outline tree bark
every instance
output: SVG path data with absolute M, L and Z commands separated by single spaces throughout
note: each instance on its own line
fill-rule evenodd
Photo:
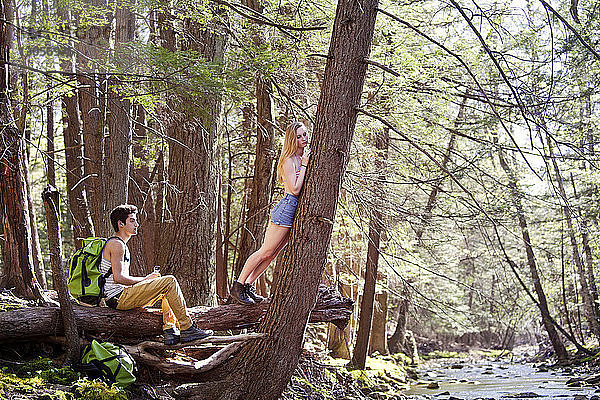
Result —
M 388 346 L 391 353 L 399 353 L 403 351 L 406 334 L 406 330 L 408 319 L 408 314 L 410 302 L 409 293 L 409 289 L 406 283 L 403 284 L 402 296 L 398 305 L 397 320 L 395 331 L 388 340 Z
M 595 282 L 595 275 L 593 265 L 593 257 L 590 244 L 588 222 L 587 217 L 583 215 L 579 211 L 580 217 L 580 226 L 582 245 L 585 256 L 585 267 L 587 280 L 588 280 L 591 300 L 595 314 L 595 322 L 598 323 L 600 316 L 600 312 L 598 309 L 598 293 L 597 286 Z
M 364 370 L 369 346 L 376 286 L 379 253 L 380 239 L 383 228 L 382 216 L 381 209 L 384 203 L 385 189 L 383 186 L 386 178 L 384 173 L 379 176 L 379 184 L 375 184 L 374 190 L 375 200 L 370 217 L 369 228 L 369 237 L 366 266 L 364 277 L 364 285 L 359 317 L 359 326 L 357 332 L 357 337 L 352 359 L 349 365 L 353 368 Z M 375 164 L 376 169 L 380 171 L 385 171 L 385 163 L 389 141 L 389 129 L 384 129 L 383 133 L 377 136 L 375 146 L 379 150 L 381 159 L 376 159 Z
M 108 38 L 109 28 L 105 25 L 95 25 L 90 21 L 85 21 L 86 27 L 77 26 L 77 62 L 76 67 L 78 74 L 79 103 L 82 121 L 82 132 L 84 147 L 84 165 L 85 179 L 82 183 L 85 189 L 95 234 L 101 236 L 113 231 L 106 232 L 105 222 L 108 218 L 105 202 L 105 197 L 103 181 L 104 177 L 104 158 L 105 98 L 104 87 L 101 83 L 104 79 L 100 72 L 96 61 L 99 57 L 99 48 L 108 48 Z M 106 5 L 104 0 L 86 0 L 83 5 L 103 9 Z
M 0 283 L 0 287 L 7 288 L 14 288 L 17 295 L 32 299 L 43 299 L 41 289 L 34 275 L 32 260 L 33 246 L 31 232 L 31 218 L 28 205 L 27 170 L 25 144 L 23 132 L 19 132 L 15 125 L 11 110 L 9 86 L 10 79 L 9 68 L 9 59 L 10 43 L 9 38 L 10 18 L 7 14 L 7 3 L 11 0 L 1 0 L 0 5 L 0 123 L 2 127 L 2 133 L 0 137 L 0 217 L 2 221 L 4 237 L 3 251 L 4 277 Z
M 107 113 L 106 118 L 108 133 L 106 140 L 103 183 L 104 187 L 105 212 L 108 213 L 117 206 L 128 202 L 128 196 L 130 165 L 132 156 L 132 108 L 130 100 L 123 98 L 114 87 L 120 84 L 118 77 L 112 76 L 108 79 L 108 94 L 106 98 Z M 135 17 L 129 8 L 134 4 L 124 4 L 121 0 L 116 3 L 115 18 L 116 23 L 115 36 L 115 59 L 123 45 L 133 40 L 135 31 Z M 103 218 L 104 225 L 103 230 L 105 236 L 109 236 L 113 229 L 106 214 Z
M 63 268 L 62 249 L 62 243 L 60 230 L 59 203 L 59 192 L 53 187 L 49 186 L 42 192 L 46 214 L 52 273 L 54 288 L 58 294 L 60 307 L 67 345 L 66 359 L 72 364 L 79 363 L 79 338 L 72 305 L 68 291 L 67 284 L 67 277 Z
M 47 103 L 46 108 L 46 122 L 47 152 L 48 158 L 47 163 L 48 167 L 47 172 L 47 178 L 49 186 L 56 187 L 55 157 L 54 132 L 54 106 L 51 94 L 52 89 L 51 82 L 48 82 L 47 89 L 48 90 L 46 100 Z
M 388 294 L 387 292 L 382 292 L 375 295 L 374 307 L 371 328 L 371 333 L 369 343 L 369 355 L 370 355 L 376 352 L 382 355 L 389 354 L 387 342 L 387 331 L 386 327 L 387 323 L 388 310 L 387 306 Z
M 237 264 L 235 270 L 235 276 L 239 275 L 248 257 L 261 246 L 269 219 L 269 208 L 273 191 L 273 174 L 276 155 L 275 156 L 274 128 L 272 124 L 272 115 L 270 95 L 271 87 L 270 83 L 260 76 L 256 81 L 257 113 L 257 129 L 256 152 L 253 177 L 251 182 L 244 221 L 239 246 Z
M 136 121 L 133 140 L 133 153 L 135 158 L 141 161 L 137 167 L 131 162 L 128 196 L 130 203 L 139 207 L 138 221 L 140 225 L 135 240 L 130 241 L 131 261 L 130 269 L 133 275 L 142 276 L 148 275 L 155 264 L 154 259 L 154 250 L 156 221 L 155 206 L 153 198 L 152 182 L 156 173 L 156 169 L 160 166 L 158 159 L 155 164 L 154 171 L 150 172 L 149 167 L 151 163 L 143 144 L 147 138 L 147 131 L 145 127 L 145 111 L 142 105 L 135 105 Z
M 82 180 L 84 176 L 83 161 L 83 150 L 82 125 L 79 109 L 79 93 L 76 87 L 69 92 L 65 93 L 62 97 L 63 132 L 65 147 L 66 178 L 69 209 L 75 246 L 78 250 L 82 244 L 81 238 L 92 237 L 94 233 L 90 212 Z M 58 2 L 57 15 L 63 22 L 59 29 L 61 33 L 68 35 L 72 34 L 70 10 L 66 8 L 64 3 Z M 74 72 L 74 55 L 70 49 L 69 56 L 61 58 L 61 70 L 70 73 Z M 71 40 L 68 49 L 73 48 L 74 44 Z
M 91 333 L 109 333 L 114 340 L 143 339 L 155 336 L 162 333 L 162 314 L 159 309 L 149 310 L 140 308 L 135 310 L 119 311 L 104 307 L 85 307 L 73 304 L 73 308 L 77 326 L 81 329 Z M 33 307 L 10 311 L 0 312 L 0 341 L 16 341 L 35 337 L 63 335 L 64 331 L 59 308 L 53 307 Z M 200 327 L 219 331 L 248 328 L 257 324 L 264 316 L 269 306 L 269 300 L 253 306 L 233 305 L 224 305 L 212 308 L 204 307 L 188 308 L 190 316 Z M 319 292 L 319 298 L 310 315 L 310 322 L 331 322 L 343 329 L 350 319 L 353 305 L 352 301 L 343 297 L 333 289 L 321 286 Z
M 175 112 L 168 131 L 169 137 L 176 139 L 169 142 L 169 158 L 168 175 L 171 188 L 167 194 L 168 207 L 171 213 L 171 219 L 165 228 L 158 262 L 165 267 L 165 272 L 174 274 L 178 277 L 181 288 L 189 304 L 215 304 L 216 298 L 215 280 L 217 200 L 219 156 L 215 154 L 218 148 L 218 128 L 221 105 L 220 95 L 216 91 L 205 95 L 200 100 L 190 93 L 179 93 L 170 103 Z M 208 61 L 217 62 L 223 58 L 226 37 L 218 32 L 203 28 L 194 21 L 185 20 L 185 30 L 190 35 L 183 50 L 195 50 Z
M 269 222 L 269 208 L 273 191 L 273 177 L 274 165 L 276 158 L 272 107 L 271 96 L 272 86 L 269 80 L 260 74 L 256 79 L 256 105 L 257 117 L 256 132 L 257 136 L 253 176 L 250 189 L 238 250 L 238 257 L 234 275 L 239 276 L 248 257 L 262 245 L 266 228 Z M 252 35 L 254 44 L 259 48 L 265 45 L 264 31 L 256 29 Z M 262 14 L 262 8 L 256 0 L 245 0 L 244 4 Z
M 228 295 L 228 272 L 227 259 L 224 252 L 225 247 L 223 231 L 223 194 L 222 179 L 219 175 L 217 205 L 217 209 L 216 256 L 216 263 L 215 274 L 217 298 L 218 304 L 224 303 Z
M 348 160 L 348 156 L 357 116 L 357 106 L 360 101 L 367 64 L 363 61 L 369 54 L 377 11 L 377 0 L 370 0 L 359 3 L 351 0 L 340 0 L 338 3 L 323 86 L 318 107 L 307 178 L 304 185 L 291 233 L 290 241 L 283 255 L 283 268 L 272 297 L 271 304 L 258 330 L 268 334 L 268 338 L 244 346 L 234 359 L 216 371 L 215 380 L 223 380 L 219 393 L 206 394 L 200 387 L 188 393 L 187 397 L 236 400 L 247 399 L 264 400 L 277 399 L 285 388 L 297 364 L 302 349 L 303 337 L 310 311 L 314 307 L 318 287 L 325 265 L 341 183 Z
M 541 282 L 537 268 L 535 257 L 529 234 L 528 227 L 522 204 L 523 195 L 518 186 L 517 179 L 505 159 L 503 151 L 500 147 L 498 151 L 500 165 L 505 172 L 509 180 L 508 184 L 512 200 L 516 210 L 516 215 L 521 231 L 523 242 L 525 248 L 532 281 L 538 300 L 538 307 L 540 311 L 542 322 L 552 344 L 555 353 L 559 362 L 564 362 L 568 360 L 568 353 L 552 321 L 545 294 Z
M 27 194 L 27 202 L 28 208 L 32 242 L 32 261 L 36 278 L 42 290 L 46 288 L 46 282 L 45 271 L 38 230 L 37 225 L 37 220 L 32 195 L 29 173 L 25 174 Z M 26 165 L 24 170 L 28 171 L 28 161 L 26 158 L 24 161 Z

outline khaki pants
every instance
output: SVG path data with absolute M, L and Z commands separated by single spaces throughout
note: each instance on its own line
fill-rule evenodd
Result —
M 158 300 L 162 300 L 163 326 L 163 330 L 176 327 L 178 325 L 181 330 L 185 330 L 192 326 L 192 321 L 187 313 L 185 300 L 182 293 L 179 285 L 175 277 L 171 275 L 167 275 L 156 278 L 142 281 L 124 289 L 119 298 L 116 309 L 121 310 L 125 310 L 152 305 Z

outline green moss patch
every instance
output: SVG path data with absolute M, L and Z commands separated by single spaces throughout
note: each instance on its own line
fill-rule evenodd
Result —
M 51 359 L 40 357 L 25 363 L 17 363 L 2 367 L 0 371 L 0 400 L 15 398 L 43 400 L 127 400 L 130 393 L 116 386 L 107 385 L 104 381 L 81 379 L 80 374 L 69 367 L 55 367 Z
M 473 353 L 474 355 L 479 356 L 486 358 L 491 358 L 495 359 L 512 356 L 512 352 L 508 350 L 502 350 L 488 349 L 486 350 L 474 350 Z
M 440 351 L 436 350 L 431 352 L 427 354 L 421 355 L 421 358 L 425 360 L 435 359 L 450 358 L 467 358 L 469 354 L 465 353 L 460 353 L 449 351 Z
M 74 387 L 75 398 L 83 400 L 128 400 L 128 392 L 115 385 L 110 386 L 103 382 L 98 380 L 94 380 L 82 379 L 75 384 Z

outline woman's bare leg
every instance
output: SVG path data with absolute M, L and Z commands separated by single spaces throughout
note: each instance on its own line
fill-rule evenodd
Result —
M 265 238 L 261 247 L 248 258 L 238 278 L 239 283 L 245 283 L 247 279 L 257 267 L 267 260 L 272 260 L 273 255 L 276 254 L 277 249 L 281 247 L 281 243 L 286 242 L 289 234 L 290 228 L 286 227 L 283 227 L 270 223 L 265 234 Z
M 289 230 L 288 232 L 279 245 L 272 256 L 264 261 L 255 268 L 252 272 L 246 279 L 244 283 L 248 283 L 252 284 L 261 276 L 271 263 L 278 255 L 288 242 L 289 238 Z

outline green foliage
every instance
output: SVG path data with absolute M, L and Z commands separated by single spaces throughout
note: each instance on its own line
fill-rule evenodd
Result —
M 7 392 L 12 391 L 20 393 L 34 393 L 37 389 L 44 385 L 44 381 L 40 376 L 28 377 L 23 378 L 11 373 L 6 372 L 4 367 L 0 373 L 0 396 L 4 396 Z
M 421 356 L 424 360 L 436 359 L 453 358 L 467 358 L 469 354 L 463 353 L 459 353 L 451 351 L 442 351 L 436 350 Z
M 68 366 L 60 368 L 55 367 L 51 359 L 39 357 L 39 358 L 30 361 L 16 366 L 11 370 L 18 378 L 28 378 L 38 376 L 45 382 L 65 385 L 69 385 L 80 378 L 80 374 Z
M 509 358 L 513 355 L 511 351 L 509 351 L 502 349 L 489 349 L 487 350 L 477 350 L 473 351 L 473 354 L 481 356 L 487 358 L 492 359 L 505 358 Z
M 36 394 L 36 399 L 61 400 L 128 400 L 128 392 L 116 386 L 111 386 L 100 380 L 90 380 L 86 378 L 80 379 L 80 374 L 69 367 L 56 368 L 50 359 L 40 357 L 28 362 L 11 367 L 3 367 L 0 371 L 0 400 L 15 393 L 30 394 Z M 72 386 L 72 393 L 54 389 L 53 384 L 64 386 Z
M 128 400 L 128 392 L 125 390 L 115 385 L 110 386 L 99 380 L 95 380 L 91 381 L 87 379 L 82 379 L 76 383 L 74 392 L 77 399 L 86 400 Z

